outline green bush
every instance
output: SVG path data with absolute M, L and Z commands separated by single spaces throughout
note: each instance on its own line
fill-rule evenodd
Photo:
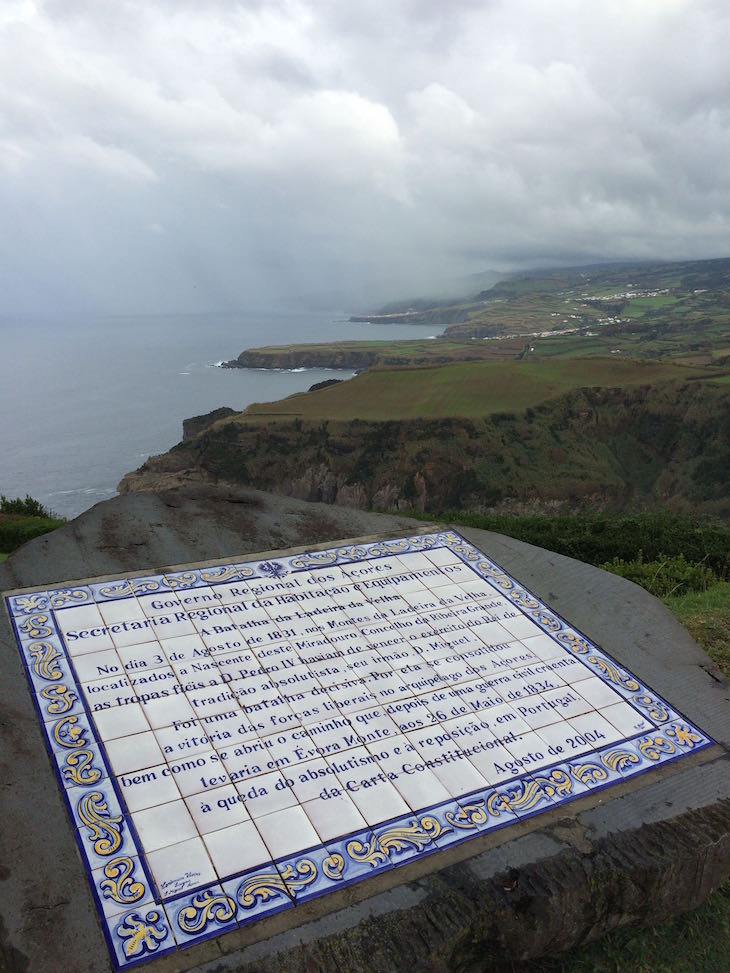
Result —
M 4 495 L 0 495 L 0 552 L 10 553 L 27 541 L 55 529 L 65 522 L 63 518 L 58 517 L 29 495 L 24 498 L 9 499 Z
M 657 597 L 663 598 L 672 595 L 681 595 L 690 592 L 704 592 L 717 581 L 714 572 L 704 564 L 687 562 L 683 554 L 672 556 L 663 556 L 651 561 L 645 561 L 641 550 L 637 557 L 631 560 L 626 560 L 616 557 L 599 565 L 604 569 L 635 582 Z
M 10 499 L 4 495 L 0 495 L 0 513 L 15 514 L 24 516 L 50 518 L 53 516 L 41 503 L 30 496 L 27 493 L 25 499 L 18 498 Z
M 721 521 L 697 520 L 687 516 L 661 512 L 630 515 L 529 516 L 525 517 L 473 513 L 460 510 L 451 510 L 438 514 L 414 513 L 415 516 L 494 531 L 599 566 L 615 558 L 628 562 L 633 561 L 640 550 L 646 562 L 656 561 L 662 557 L 670 558 L 682 555 L 689 564 L 703 564 L 720 579 L 730 579 L 730 525 Z
M 0 551 L 10 553 L 27 541 L 33 538 L 52 531 L 64 523 L 62 519 L 47 517 L 20 517 L 7 520 L 0 520 Z

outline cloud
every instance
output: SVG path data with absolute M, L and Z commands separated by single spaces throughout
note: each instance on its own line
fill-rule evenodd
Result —
M 436 287 L 439 280 L 480 270 L 631 257 L 698 257 L 726 254 L 730 208 L 730 8 L 719 0 L 612 0 L 597 5 L 575 0 L 477 0 L 452 4 L 406 0 L 267 0 L 119 0 L 115 3 L 7 0 L 0 10 L 0 209 L 5 216 L 0 245 L 0 280 L 8 310 L 78 303 L 106 310 L 172 310 L 233 307 L 309 298 L 353 305 Z

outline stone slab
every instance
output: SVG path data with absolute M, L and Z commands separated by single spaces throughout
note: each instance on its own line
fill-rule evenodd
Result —
M 469 968 L 470 957 L 529 956 L 621 922 L 692 905 L 727 874 L 727 688 L 705 657 L 659 603 L 628 583 L 578 563 L 496 535 L 466 531 L 470 539 L 652 687 L 705 729 L 719 744 L 700 754 L 604 791 L 590 790 L 566 811 L 560 808 L 406 865 L 176 954 L 151 961 L 151 969 L 308 969 L 315 960 L 321 968 L 396 969 L 428 963 L 428 968 Z M 264 536 L 312 547 L 359 531 L 413 531 L 413 522 L 292 502 L 244 491 L 235 493 L 193 489 L 165 496 L 135 495 L 102 504 L 56 534 L 29 544 L 3 567 L 2 587 L 43 586 L 56 579 L 160 567 L 173 550 L 187 562 L 261 550 Z M 7 793 L 2 863 L 13 862 L 0 888 L 0 911 L 7 929 L 4 948 L 9 969 L 47 969 L 54 961 L 62 969 L 105 969 L 109 964 L 58 794 L 33 786 L 49 770 L 9 637 L 3 632 L 4 693 L 9 690 L 2 779 L 14 785 Z M 675 873 L 640 902 L 629 894 L 634 885 L 662 872 L 655 859 L 662 850 L 664 869 Z M 575 914 L 557 919 L 549 907 L 556 894 L 576 904 Z M 615 887 L 609 901 L 596 889 L 606 868 Z M 29 847 L 34 847 L 40 867 L 28 868 Z M 676 868 L 676 853 L 683 841 L 684 869 Z M 519 888 L 518 903 L 499 901 Z M 474 910 L 474 894 L 491 907 Z M 246 522 L 247 536 L 242 537 L 235 519 Z M 534 916 L 526 924 L 526 901 Z M 693 862 L 689 888 L 686 865 Z M 627 842 L 634 858 L 626 859 Z

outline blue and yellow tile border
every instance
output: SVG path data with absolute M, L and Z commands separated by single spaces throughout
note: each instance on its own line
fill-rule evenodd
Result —
M 10 594 L 5 599 L 36 710 L 95 899 L 102 928 L 116 969 L 124 969 L 226 932 L 318 896 L 565 803 L 712 745 L 713 741 L 625 668 L 572 626 L 457 532 L 448 530 L 235 563 Z M 471 794 L 379 825 L 161 902 L 147 868 L 142 847 L 96 735 L 54 614 L 65 607 L 124 599 L 138 594 L 193 589 L 247 579 L 279 579 L 291 573 L 446 547 L 539 628 L 615 690 L 653 726 L 652 730 Z

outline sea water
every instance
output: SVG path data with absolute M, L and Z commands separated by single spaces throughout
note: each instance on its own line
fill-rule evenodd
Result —
M 352 373 L 319 369 L 276 371 L 219 368 L 220 361 L 234 359 L 244 348 L 296 342 L 424 337 L 434 334 L 434 325 L 373 325 L 348 323 L 344 312 L 284 312 L 120 317 L 64 316 L 0 318 L 0 493 L 10 497 L 30 495 L 61 515 L 71 517 L 114 494 L 122 475 L 139 467 L 148 456 L 166 451 L 182 439 L 182 420 L 226 405 L 238 410 L 253 402 L 271 401 L 309 388 L 313 383 L 334 377 L 350 377 Z

